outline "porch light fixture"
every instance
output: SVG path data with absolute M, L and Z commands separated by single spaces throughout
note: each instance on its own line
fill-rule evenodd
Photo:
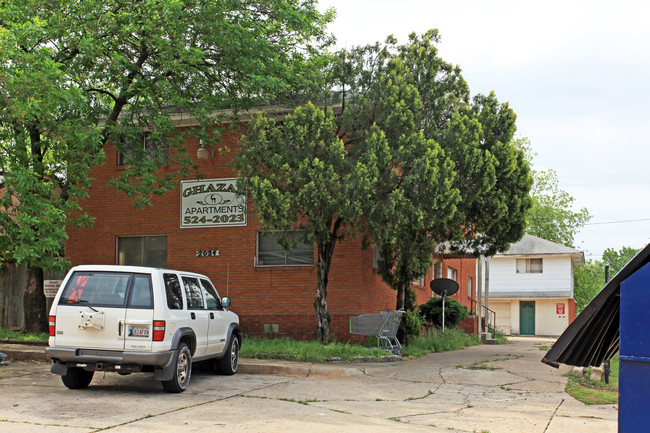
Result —
M 200 146 L 197 150 L 197 159 L 201 160 L 205 160 L 209 159 L 210 155 L 210 150 L 207 149 L 202 138 L 199 142 Z

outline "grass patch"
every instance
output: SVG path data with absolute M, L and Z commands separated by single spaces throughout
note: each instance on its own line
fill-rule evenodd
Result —
M 303 405 L 309 406 L 311 402 L 315 402 L 319 401 L 315 398 L 314 399 L 302 400 L 298 400 L 291 398 L 279 398 L 280 401 L 290 402 L 297 403 Z
M 496 367 L 488 365 L 488 363 L 493 362 L 512 360 L 521 358 L 523 355 L 506 354 L 502 357 L 493 359 L 484 359 L 476 361 L 472 364 L 467 366 L 461 365 L 456 365 L 456 369 L 461 368 L 472 370 L 502 370 L 502 367 Z
M 367 348 L 360 345 L 339 343 L 334 342 L 327 345 L 324 345 L 317 341 L 300 341 L 287 338 L 269 339 L 250 337 L 245 337 L 240 354 L 242 357 L 263 359 L 274 359 L 309 362 L 325 362 L 332 359 L 350 362 L 356 357 L 363 356 L 369 356 L 379 362 L 381 356 L 390 355 L 389 351 L 382 350 L 375 348 Z
M 495 367 L 487 365 L 491 361 L 487 359 L 482 360 L 474 362 L 472 365 L 465 367 L 461 367 L 466 369 L 475 370 L 488 370 L 492 371 L 496 370 L 500 370 L 503 368 L 499 367 Z
M 497 345 L 508 344 L 509 342 L 504 334 L 500 331 L 488 325 L 488 330 L 492 335 L 495 340 L 496 338 L 496 343 Z
M 618 355 L 611 360 L 610 367 L 609 385 L 602 382 L 597 382 L 593 381 L 588 378 L 592 369 L 587 370 L 586 377 L 577 377 L 570 374 L 565 375 L 569 378 L 566 386 L 565 391 L 570 395 L 583 403 L 591 405 L 598 404 L 614 404 L 618 402 L 618 384 L 619 364 Z
M 358 357 L 370 357 L 376 361 L 380 361 L 382 356 L 391 355 L 391 351 L 355 344 L 333 342 L 327 345 L 323 345 L 317 341 L 294 340 L 289 338 L 267 338 L 245 337 L 240 353 L 241 357 L 250 358 L 287 360 L 294 361 L 313 362 L 342 361 L 349 362 Z M 401 349 L 404 356 L 414 358 L 423 356 L 429 353 L 463 349 L 468 346 L 481 344 L 478 336 L 465 334 L 462 329 L 446 329 L 443 333 L 440 329 L 432 328 L 426 336 L 412 338 L 409 344 Z
M 19 331 L 11 330 L 0 327 L 0 339 L 12 340 L 33 341 L 47 341 L 49 337 L 49 333 L 34 334 L 34 333 Z
M 462 349 L 466 347 L 481 344 L 480 340 L 477 335 L 468 335 L 463 330 L 456 328 L 446 329 L 443 331 L 437 328 L 430 328 L 426 336 L 412 338 L 408 345 L 401 350 L 405 356 L 414 357 L 420 357 L 429 353 L 456 350 Z

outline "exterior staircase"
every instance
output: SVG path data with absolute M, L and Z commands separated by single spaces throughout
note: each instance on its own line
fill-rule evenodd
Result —
M 481 337 L 481 341 L 485 344 L 497 344 L 497 340 L 493 337 L 491 332 L 489 332 L 485 331 L 487 332 L 482 332 L 480 336 Z

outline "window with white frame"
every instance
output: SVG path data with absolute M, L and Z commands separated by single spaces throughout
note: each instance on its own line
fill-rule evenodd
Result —
M 440 278 L 442 278 L 443 267 L 441 261 L 435 261 L 433 264 L 433 279 Z
M 516 273 L 543 273 L 543 259 L 539 258 L 533 258 L 529 259 L 516 259 Z
M 476 294 L 475 296 L 474 289 L 475 291 L 473 284 L 473 279 L 470 275 L 470 277 L 468 277 L 468 294 L 471 298 L 475 298 Z
M 159 236 L 139 236 L 117 237 L 117 264 L 122 265 L 147 266 L 165 268 L 167 267 L 167 235 L 161 235 Z
M 447 278 L 457 281 L 457 270 L 451 267 L 448 267 L 447 270 Z
M 146 131 L 127 138 L 123 135 L 119 136 L 120 143 L 118 146 L 118 153 L 117 166 L 131 165 L 144 158 L 148 160 L 154 158 L 160 158 L 163 163 L 167 163 L 169 158 L 169 145 L 162 140 L 155 140 L 152 133 Z
M 288 249 L 282 246 L 279 242 L 282 238 L 282 233 L 270 233 L 258 232 L 257 253 L 257 266 L 300 266 L 313 265 L 313 252 L 314 248 L 312 244 L 305 243 L 303 240 L 304 232 L 296 231 L 286 234 Z
M 418 285 L 420 286 L 424 286 L 425 284 L 425 277 L 423 276 L 419 278 L 415 280 L 414 280 L 412 284 Z

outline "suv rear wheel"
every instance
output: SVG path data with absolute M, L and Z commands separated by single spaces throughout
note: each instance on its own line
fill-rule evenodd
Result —
M 168 381 L 163 381 L 162 385 L 165 391 L 173 393 L 179 393 L 185 391 L 189 384 L 191 375 L 192 366 L 191 353 L 189 347 L 184 343 L 180 343 L 176 356 L 173 378 Z
M 88 371 L 78 367 L 69 367 L 66 374 L 61 376 L 63 384 L 70 389 L 86 389 L 92 380 L 95 371 Z
M 226 375 L 232 375 L 236 373 L 238 365 L 239 355 L 239 339 L 237 335 L 233 334 L 230 340 L 229 349 L 225 356 L 217 361 L 217 366 L 219 373 Z

